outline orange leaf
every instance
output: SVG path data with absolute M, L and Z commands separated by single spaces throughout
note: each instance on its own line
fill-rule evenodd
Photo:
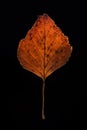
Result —
M 28 32 L 25 38 L 21 40 L 18 47 L 17 54 L 20 63 L 26 70 L 30 71 L 38 76 L 43 79 L 43 93 L 42 91 L 43 97 L 43 103 L 44 101 L 44 95 L 45 79 L 50 75 L 56 70 L 63 66 L 68 60 L 71 55 L 72 49 L 72 48 L 69 43 L 68 37 L 64 35 L 59 27 L 57 27 L 53 20 L 46 14 L 44 14 L 40 16 L 39 17 L 33 26 Z M 42 118 L 45 118 L 44 114 L 44 110 L 43 110 L 42 111 Z M 44 102 L 42 105 L 43 108 L 44 109 Z

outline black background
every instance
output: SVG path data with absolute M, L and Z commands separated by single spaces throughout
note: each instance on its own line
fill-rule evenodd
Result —
M 9 2 L 5 3 L 4 8 L 4 13 L 6 29 L 4 31 L 4 36 L 5 43 L 0 46 L 1 50 L 2 61 L 4 69 L 4 81 L 6 84 L 8 99 L 8 128 L 14 130 L 12 129 L 18 130 L 16 129 L 30 130 L 41 129 L 39 130 L 46 129 L 52 129 L 56 130 L 57 129 L 61 130 L 70 129 L 74 129 L 85 128 L 86 126 L 87 109 L 86 90 L 87 85 L 86 80 L 87 69 L 86 65 L 87 57 L 87 23 L 86 16 L 87 18 L 86 7 L 86 2 L 63 1 L 37 0 L 31 0 L 27 2 L 23 1 L 17 2 Z M 68 63 L 60 69 L 56 71 L 46 79 L 45 100 L 45 108 L 46 120 L 43 121 L 41 118 L 41 95 L 42 81 L 39 77 L 23 69 L 20 65 L 17 58 L 17 49 L 20 39 L 24 38 L 27 32 L 32 26 L 38 16 L 44 14 L 42 13 L 47 13 L 55 22 L 69 38 L 70 43 L 73 47 L 72 55 Z

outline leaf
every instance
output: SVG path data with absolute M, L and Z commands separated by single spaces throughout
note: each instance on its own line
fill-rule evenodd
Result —
M 44 95 L 45 79 L 55 71 L 61 67 L 66 64 L 66 63 L 69 59 L 70 55 L 71 57 L 72 48 L 69 43 L 68 37 L 63 34 L 60 28 L 56 26 L 55 22 L 46 14 L 44 14 L 40 16 L 39 17 L 33 26 L 28 32 L 25 38 L 20 41 L 19 44 L 17 52 L 17 56 L 19 61 L 23 68 L 29 71 L 30 71 L 38 76 L 43 79 L 42 100 L 42 109 L 45 109 L 44 108 Z M 42 110 L 42 116 L 43 120 L 45 118 L 44 111 L 45 110 Z

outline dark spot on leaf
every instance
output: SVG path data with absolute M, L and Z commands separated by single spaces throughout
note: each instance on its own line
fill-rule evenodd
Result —
M 30 40 L 32 40 L 32 33 L 30 33 Z
M 53 43 L 51 43 L 50 46 L 53 46 Z
M 47 52 L 50 48 L 50 47 L 49 45 L 47 48 Z
M 56 63 L 58 63 L 57 59 L 55 62 Z
M 49 55 L 49 54 L 47 54 L 46 56 L 48 59 Z
M 30 50 L 28 48 L 27 52 L 28 54 Z
M 36 23 L 35 26 L 36 27 L 39 25 Z
M 41 34 L 44 32 L 40 31 Z
M 57 53 L 57 54 L 63 52 L 63 49 L 59 49 L 54 52 Z

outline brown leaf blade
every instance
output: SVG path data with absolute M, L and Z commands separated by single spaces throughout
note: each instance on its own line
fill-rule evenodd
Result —
M 59 27 L 57 27 L 53 20 L 47 15 L 46 14 L 39 16 L 39 17 L 33 26 L 28 32 L 25 38 L 20 41 L 19 44 L 17 54 L 19 60 L 21 65 L 27 70 L 30 71 L 40 77 L 40 78 L 45 79 L 56 70 L 63 66 L 68 60 L 71 55 L 72 49 L 72 48 L 69 43 L 68 37 L 64 35 Z

